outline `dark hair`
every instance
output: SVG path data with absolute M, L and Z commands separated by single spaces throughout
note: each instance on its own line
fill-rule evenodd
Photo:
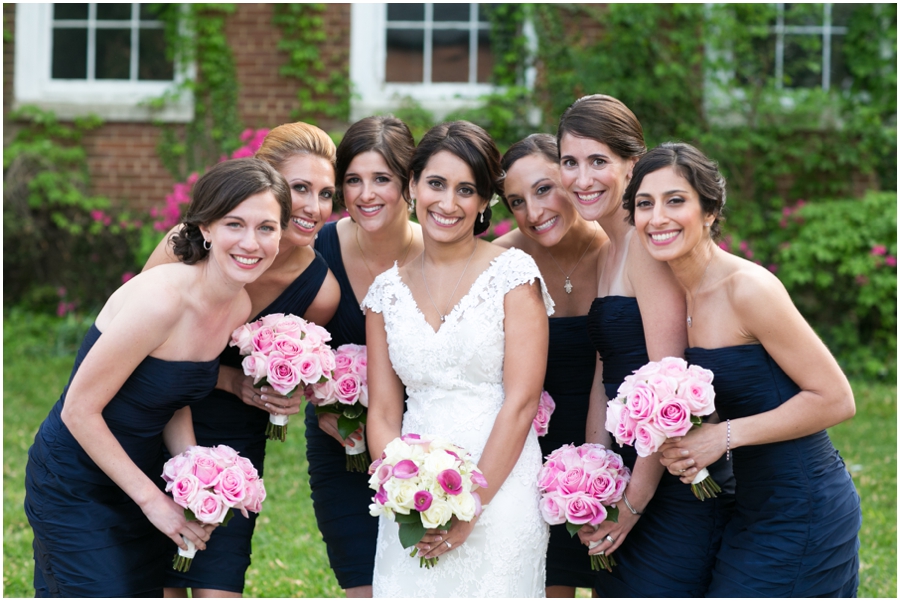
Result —
M 502 177 L 497 181 L 498 193 L 506 208 L 510 207 L 505 191 L 505 181 L 508 173 L 515 162 L 523 158 L 534 155 L 539 155 L 547 161 L 557 165 L 559 161 L 559 153 L 557 141 L 552 135 L 544 133 L 534 133 L 513 144 L 502 157 L 501 161 Z
M 402 198 L 409 204 L 409 165 L 416 147 L 414 139 L 407 125 L 398 118 L 389 115 L 385 116 L 371 116 L 356 122 L 346 132 L 337 149 L 336 156 L 336 189 L 335 200 L 339 207 L 344 207 L 343 188 L 343 180 L 351 162 L 357 155 L 370 151 L 376 152 L 383 158 L 391 172 L 399 178 Z
M 317 127 L 303 122 L 295 122 L 281 125 L 271 130 L 254 156 L 265 161 L 277 169 L 281 169 L 284 163 L 289 159 L 298 154 L 307 154 L 323 158 L 334 167 L 335 161 L 335 145 L 333 141 L 324 131 Z
M 726 199 L 726 183 L 718 168 L 718 164 L 692 145 L 684 143 L 666 142 L 645 154 L 634 167 L 632 178 L 623 195 L 623 205 L 629 214 L 629 223 L 634 224 L 635 198 L 644 177 L 649 174 L 670 166 L 680 175 L 686 179 L 698 194 L 702 210 L 706 213 L 715 216 L 709 232 L 714 240 L 719 238 L 721 231 L 720 221 L 724 220 L 722 215 Z
M 283 231 L 289 224 L 292 207 L 290 190 L 283 176 L 265 161 L 255 158 L 241 158 L 221 162 L 214 166 L 197 181 L 192 191 L 192 200 L 183 219 L 183 226 L 171 239 L 175 254 L 182 262 L 191 265 L 204 260 L 210 252 L 204 247 L 204 239 L 199 227 L 208 225 L 225 216 L 250 196 L 269 191 L 273 194 L 280 206 L 280 226 Z
M 634 114 L 624 103 L 613 97 L 601 94 L 595 94 L 580 98 L 567 108 L 560 118 L 557 135 L 558 146 L 565 132 L 578 137 L 592 139 L 607 145 L 615 154 L 624 159 L 643 155 L 646 151 L 641 124 Z
M 490 226 L 491 210 L 489 202 L 497 189 L 497 183 L 501 174 L 499 150 L 490 135 L 482 128 L 468 121 L 455 121 L 440 124 L 430 129 L 421 140 L 409 165 L 410 179 L 417 182 L 431 157 L 441 151 L 448 151 L 466 163 L 472 171 L 477 194 L 489 203 L 483 212 L 484 220 L 476 218 L 474 228 L 475 235 L 483 234 Z

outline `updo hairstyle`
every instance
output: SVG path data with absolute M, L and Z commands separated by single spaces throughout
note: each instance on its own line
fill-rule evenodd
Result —
M 338 146 L 336 154 L 336 189 L 335 200 L 339 207 L 344 208 L 343 181 L 352 160 L 360 154 L 371 151 L 377 152 L 384 160 L 390 170 L 399 180 L 402 198 L 411 206 L 409 191 L 409 165 L 416 148 L 414 139 L 407 125 L 397 117 L 389 116 L 373 116 L 362 119 L 350 126 Z
M 513 144 L 502 157 L 501 162 L 502 175 L 498 182 L 498 193 L 505 206 L 509 209 L 511 208 L 505 193 L 505 179 L 514 163 L 523 158 L 537 154 L 550 163 L 559 165 L 559 153 L 557 141 L 552 135 L 544 133 L 534 133 Z
M 642 156 L 646 151 L 641 124 L 633 113 L 624 103 L 613 97 L 601 94 L 595 94 L 580 98 L 567 108 L 560 118 L 557 135 L 557 144 L 560 145 L 562 136 L 567 133 L 580 138 L 589 138 L 607 145 L 615 154 L 624 159 Z
M 491 209 L 489 203 L 497 189 L 497 183 L 501 175 L 499 150 L 490 135 L 482 128 L 468 121 L 455 121 L 437 125 L 427 132 L 417 147 L 409 167 L 411 181 L 418 182 L 425 167 L 432 156 L 442 151 L 448 151 L 468 165 L 474 177 L 477 194 L 488 203 L 484 211 L 484 221 L 480 216 L 475 219 L 474 234 L 478 235 L 486 231 L 490 227 Z
M 224 217 L 249 197 L 268 191 L 272 193 L 280 206 L 280 224 L 282 231 L 288 226 L 292 208 L 290 190 L 283 176 L 265 161 L 255 158 L 241 158 L 224 161 L 214 166 L 197 181 L 193 188 L 192 197 L 180 230 L 171 238 L 174 254 L 185 264 L 192 265 L 206 259 L 209 252 L 204 246 L 204 239 L 199 226 L 207 226 Z
M 334 142 L 324 131 L 317 127 L 303 122 L 295 122 L 278 126 L 270 131 L 254 156 L 265 161 L 280 171 L 285 162 L 297 154 L 307 154 L 323 158 L 334 167 L 336 151 Z
M 693 146 L 686 143 L 666 142 L 645 154 L 634 167 L 632 178 L 623 195 L 623 205 L 629 215 L 629 223 L 634 224 L 635 198 L 644 177 L 649 174 L 670 166 L 681 176 L 686 179 L 698 194 L 702 210 L 707 214 L 715 216 L 710 228 L 710 234 L 714 240 L 718 239 L 721 233 L 720 221 L 725 220 L 722 215 L 726 200 L 726 183 L 718 168 L 718 164 Z

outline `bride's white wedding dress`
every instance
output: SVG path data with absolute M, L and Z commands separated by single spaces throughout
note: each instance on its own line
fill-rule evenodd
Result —
M 504 297 L 513 287 L 539 280 L 548 315 L 552 313 L 553 302 L 530 255 L 511 248 L 494 259 L 435 332 L 422 315 L 408 287 L 402 282 L 396 265 L 376 278 L 363 302 L 363 307 L 383 314 L 391 362 L 408 393 L 407 410 L 403 418 L 402 432 L 440 435 L 468 450 L 478 462 L 504 399 L 503 378 L 504 344 Z M 483 513 L 465 543 L 443 554 L 434 569 L 420 568 L 418 558 L 411 558 L 398 539 L 398 525 L 384 516 L 380 518 L 373 583 L 374 597 L 543 597 L 545 589 L 545 560 L 549 531 L 540 514 L 537 476 L 543 460 L 534 429 L 529 433 L 517 464 Z

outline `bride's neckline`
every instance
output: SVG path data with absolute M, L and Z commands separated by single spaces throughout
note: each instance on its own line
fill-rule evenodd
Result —
M 489 264 L 475 279 L 467 291 L 445 316 L 445 321 L 441 322 L 436 330 L 435 328 L 428 322 L 413 295 L 411 290 L 399 273 L 399 267 L 396 262 L 392 268 L 386 272 L 396 279 L 402 287 L 423 322 L 434 335 L 436 335 L 443 330 L 444 326 L 458 319 L 457 314 L 464 302 L 473 295 L 487 274 L 492 270 L 499 259 L 511 251 L 516 249 L 509 248 L 491 260 Z

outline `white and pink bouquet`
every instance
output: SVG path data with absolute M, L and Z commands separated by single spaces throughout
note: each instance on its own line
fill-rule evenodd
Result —
M 537 413 L 533 421 L 533 427 L 536 433 L 539 437 L 547 434 L 549 427 L 550 418 L 555 410 L 556 404 L 548 392 L 544 390 L 541 395 Z
M 244 374 L 253 378 L 255 387 L 267 385 L 283 396 L 290 397 L 298 388 L 303 389 L 306 385 L 326 382 L 331 379 L 335 364 L 334 353 L 327 343 L 332 337 L 324 328 L 293 315 L 277 313 L 267 315 L 253 322 L 239 327 L 232 334 L 230 345 L 238 347 L 241 355 L 245 356 L 242 362 Z M 285 441 L 288 420 L 287 415 L 270 415 L 266 435 L 271 440 Z
M 315 383 L 307 387 L 306 397 L 316 408 L 316 414 L 331 413 L 338 415 L 338 430 L 343 439 L 350 441 L 345 445 L 347 470 L 365 473 L 371 461 L 368 455 L 365 440 L 364 426 L 366 422 L 368 402 L 367 375 L 367 354 L 365 345 L 346 344 L 337 348 L 334 352 L 335 366 L 332 379 L 319 383 Z M 349 436 L 356 431 L 361 435 L 359 441 Z
M 441 438 L 407 434 L 390 442 L 385 449 L 383 455 L 370 466 L 369 486 L 376 491 L 369 513 L 374 516 L 385 515 L 399 524 L 399 538 L 404 548 L 414 547 L 431 528 L 448 528 L 452 517 L 469 522 L 481 513 L 480 495 L 474 490 L 478 487 L 487 487 L 487 482 L 470 455 L 463 449 Z M 438 558 L 427 559 L 421 557 L 420 566 L 431 568 L 438 562 Z M 409 557 L 414 557 L 418 550 L 414 548 Z
M 199 521 L 205 524 L 220 524 L 225 527 L 233 515 L 231 509 L 237 509 L 247 518 L 249 511 L 259 513 L 266 494 L 264 484 L 251 462 L 226 445 L 219 445 L 215 447 L 192 446 L 180 454 L 170 459 L 165 463 L 162 476 L 166 483 L 166 492 L 172 492 L 174 501 L 184 509 L 186 519 Z M 179 548 L 172 567 L 179 572 L 187 572 L 197 549 L 190 540 L 184 539 L 188 546 L 187 552 Z
M 552 525 L 565 524 L 570 536 L 574 536 L 586 523 L 596 527 L 606 520 L 617 522 L 618 514 L 617 503 L 621 500 L 632 473 L 624 464 L 621 456 L 599 444 L 586 443 L 580 446 L 565 445 L 549 454 L 539 474 L 538 486 L 541 493 L 540 510 L 545 521 Z M 590 555 L 592 570 L 610 570 L 616 564 L 611 555 Z
M 626 377 L 617 392 L 617 397 L 609 401 L 605 426 L 620 445 L 633 445 L 640 456 L 645 457 L 657 452 L 666 439 L 683 436 L 691 429 L 702 425 L 701 417 L 709 415 L 715 411 L 715 394 L 712 385 L 713 375 L 711 371 L 695 365 L 689 366 L 682 358 L 668 357 L 658 362 L 650 362 Z M 691 485 L 694 495 L 701 500 L 717 496 L 721 489 L 704 467 L 697 475 Z

